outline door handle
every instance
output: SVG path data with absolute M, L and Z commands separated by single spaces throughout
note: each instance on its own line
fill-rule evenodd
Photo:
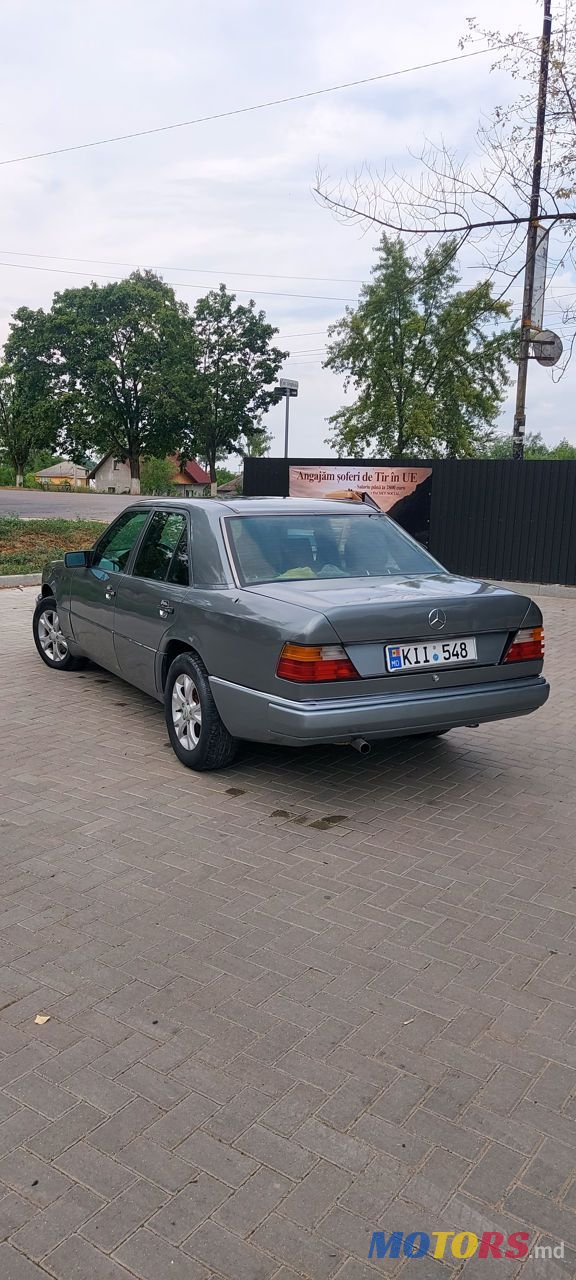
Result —
M 161 600 L 159 610 L 159 614 L 161 618 L 166 619 L 170 615 L 174 613 L 174 608 L 169 601 Z
M 116 595 L 116 591 L 111 587 L 107 587 L 105 594 L 107 600 L 112 600 Z

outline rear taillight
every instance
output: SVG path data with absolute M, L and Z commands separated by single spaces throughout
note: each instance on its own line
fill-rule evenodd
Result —
M 290 681 L 304 683 L 328 682 L 342 680 L 354 680 L 359 678 L 359 674 L 343 648 L 337 645 L 319 646 L 311 646 L 287 643 L 282 650 L 277 669 L 277 676 Z
M 544 659 L 545 646 L 544 627 L 537 627 L 518 631 L 509 648 L 504 659 L 505 663 L 512 663 L 524 661 L 536 661 Z

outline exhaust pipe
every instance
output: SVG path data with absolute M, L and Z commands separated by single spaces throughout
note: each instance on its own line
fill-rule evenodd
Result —
M 351 745 L 354 750 L 363 755 L 367 755 L 371 752 L 372 748 L 370 743 L 362 738 L 356 738 L 351 741 Z

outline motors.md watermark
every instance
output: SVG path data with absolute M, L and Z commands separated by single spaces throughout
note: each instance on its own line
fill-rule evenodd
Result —
M 373 1231 L 368 1254 L 369 1260 L 397 1259 L 401 1257 L 414 1260 L 430 1257 L 440 1260 L 451 1258 L 458 1261 L 464 1261 L 476 1257 L 480 1259 L 518 1259 L 527 1258 L 564 1260 L 564 1241 L 554 1244 L 531 1244 L 530 1232 L 518 1231 L 506 1236 L 501 1232 L 487 1231 L 480 1236 L 470 1231 L 431 1231 L 417 1230 L 406 1234 L 400 1231 L 393 1231 L 387 1235 L 382 1231 Z

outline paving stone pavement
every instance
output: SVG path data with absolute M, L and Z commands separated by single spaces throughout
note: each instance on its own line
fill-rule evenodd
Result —
M 198 776 L 183 770 L 168 747 L 161 707 L 95 667 L 76 674 L 52 674 L 37 658 L 29 630 L 35 590 L 0 592 L 0 863 L 0 1280 L 336 1280 L 413 1275 L 411 1259 L 367 1262 L 372 1231 L 530 1231 L 531 1243 L 565 1243 L 565 1261 L 503 1260 L 420 1260 L 417 1277 L 565 1277 L 576 1273 L 576 678 L 574 658 L 576 603 L 544 600 L 553 695 L 544 711 L 524 721 L 455 732 L 442 741 L 384 744 L 367 758 L 339 748 L 302 753 L 252 749 L 227 773 Z

